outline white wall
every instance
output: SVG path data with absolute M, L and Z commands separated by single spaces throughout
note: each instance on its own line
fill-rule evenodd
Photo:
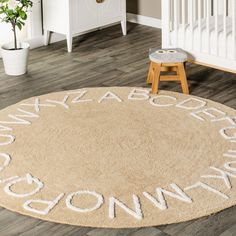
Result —
M 154 18 L 161 19 L 161 0 L 127 0 L 127 11 L 130 13 L 136 14 L 140 15 Z
M 13 40 L 13 33 L 11 27 L 11 26 L 12 25 L 1 22 L 0 25 L 0 45 L 4 44 L 5 43 L 12 42 Z M 27 29 L 25 28 L 23 28 L 22 31 L 17 30 L 17 36 L 20 38 L 18 39 L 23 39 L 27 37 Z
M 21 31 L 17 30 L 17 35 L 19 40 L 24 40 L 36 38 L 41 36 L 42 34 L 41 12 L 41 0 L 33 0 L 33 8 L 29 10 L 28 15 L 28 21 L 27 21 L 25 26 Z M 13 33 L 10 24 L 5 24 L 7 23 L 0 22 L 0 45 L 13 41 Z M 32 27 L 30 26 L 34 26 L 30 24 L 33 16 L 34 25 L 36 26 Z

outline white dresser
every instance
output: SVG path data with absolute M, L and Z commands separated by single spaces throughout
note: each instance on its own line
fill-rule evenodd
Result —
M 123 35 L 126 35 L 126 0 L 43 0 L 43 24 L 45 40 L 45 45 L 48 45 L 50 40 L 50 33 L 54 32 L 66 35 L 67 41 L 68 52 L 72 52 L 72 41 L 73 37 L 87 32 L 94 29 L 118 22 L 121 22 L 121 24 Z

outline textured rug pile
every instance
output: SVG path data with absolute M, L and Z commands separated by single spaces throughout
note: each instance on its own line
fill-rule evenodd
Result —
M 128 227 L 137 227 L 176 223 L 212 214 L 236 204 L 236 114 L 234 110 L 217 103 L 197 97 L 162 91 L 157 96 L 150 96 L 147 88 L 112 88 L 90 88 L 54 93 L 28 99 L 0 111 L 0 205 L 12 211 L 49 221 L 84 226 L 121 228 Z

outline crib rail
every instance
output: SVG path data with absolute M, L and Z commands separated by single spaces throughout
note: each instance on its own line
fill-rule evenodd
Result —
M 162 45 L 164 48 L 179 47 L 191 52 L 203 53 L 207 55 L 233 60 L 236 60 L 236 0 L 162 0 L 162 41 L 163 41 Z M 229 55 L 229 47 L 232 49 Z M 203 39 L 203 33 L 204 35 L 204 42 Z

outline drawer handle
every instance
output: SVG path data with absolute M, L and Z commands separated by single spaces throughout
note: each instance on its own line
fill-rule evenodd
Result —
M 96 0 L 97 3 L 102 3 L 106 0 Z

